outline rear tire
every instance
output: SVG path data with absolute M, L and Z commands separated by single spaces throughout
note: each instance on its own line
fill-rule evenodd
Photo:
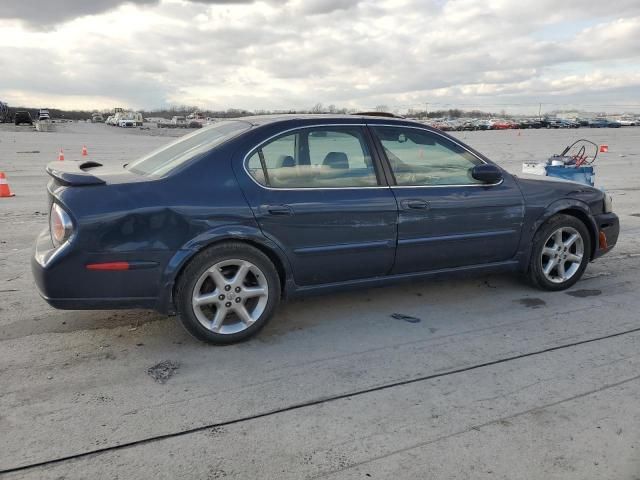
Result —
M 564 214 L 557 214 L 545 222 L 534 236 L 528 274 L 530 282 L 537 288 L 550 291 L 560 291 L 571 287 L 581 278 L 589 262 L 591 249 L 591 240 L 589 232 L 584 223 L 575 217 Z
M 175 299 L 179 317 L 186 330 L 196 338 L 202 341 L 214 344 L 229 344 L 246 340 L 263 328 L 270 319 L 279 302 L 281 294 L 280 280 L 276 269 L 271 261 L 264 253 L 252 246 L 238 242 L 230 242 L 216 245 L 205 250 L 199 254 L 189 263 L 178 280 Z

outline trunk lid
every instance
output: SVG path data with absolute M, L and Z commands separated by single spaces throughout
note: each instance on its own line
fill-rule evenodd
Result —
M 120 165 L 110 166 L 106 166 L 94 161 L 75 162 L 71 161 L 55 161 L 49 163 L 46 167 L 46 172 L 58 183 L 64 186 L 86 186 L 110 184 L 115 184 L 145 181 L 145 177 L 134 174 Z

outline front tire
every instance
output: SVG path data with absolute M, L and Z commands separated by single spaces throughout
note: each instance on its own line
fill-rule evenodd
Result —
M 181 322 L 188 332 L 201 341 L 216 344 L 230 344 L 245 340 L 254 335 L 268 322 L 279 302 L 281 293 L 280 281 L 276 268 L 268 257 L 261 251 L 249 245 L 237 242 L 231 242 L 213 246 L 199 254 L 191 261 L 179 278 L 176 293 L 176 306 Z
M 540 228 L 534 237 L 528 273 L 531 283 L 542 290 L 557 291 L 564 290 L 574 285 L 582 276 L 590 259 L 591 243 L 589 232 L 584 223 L 575 217 L 563 214 L 558 214 L 549 219 Z

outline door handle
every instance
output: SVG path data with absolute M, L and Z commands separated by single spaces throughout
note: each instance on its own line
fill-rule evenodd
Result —
M 429 204 L 425 201 L 420 199 L 410 199 L 406 200 L 402 200 L 401 203 L 402 207 L 406 209 L 427 209 L 429 208 Z
M 266 205 L 261 208 L 267 214 L 277 216 L 286 215 L 290 215 L 294 212 L 291 207 L 287 205 Z

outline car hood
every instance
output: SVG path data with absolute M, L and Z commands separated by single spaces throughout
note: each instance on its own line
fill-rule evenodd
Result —
M 521 190 L 527 204 L 548 205 L 555 201 L 569 198 L 581 201 L 590 205 L 601 203 L 604 198 L 604 192 L 596 188 L 576 182 L 547 177 L 514 176 Z

